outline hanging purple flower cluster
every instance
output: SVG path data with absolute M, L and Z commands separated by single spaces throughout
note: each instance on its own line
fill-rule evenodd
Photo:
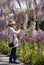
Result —
M 41 0 L 41 3 L 40 4 L 35 6 L 35 13 L 37 14 L 35 14 L 37 17 L 39 21 L 43 21 L 44 19 L 44 1 Z
M 38 30 L 36 36 L 37 42 L 41 42 L 41 44 L 44 39 L 44 36 L 42 31 L 40 30 Z
M 2 32 L 0 32 L 0 39 L 4 38 L 3 37 Z
M 36 43 L 40 43 L 44 44 L 44 35 L 42 30 L 38 30 L 36 34 L 36 36 L 31 36 L 28 34 L 24 36 L 26 37 L 21 38 L 21 40 L 25 38 L 25 41 L 30 42 L 33 44 Z

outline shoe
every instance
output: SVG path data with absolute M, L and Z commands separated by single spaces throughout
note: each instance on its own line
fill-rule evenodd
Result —
M 11 61 L 9 61 L 9 63 L 14 63 Z
M 19 62 L 18 62 L 13 62 L 11 63 L 20 64 Z

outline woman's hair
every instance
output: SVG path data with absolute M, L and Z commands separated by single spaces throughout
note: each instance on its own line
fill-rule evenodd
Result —
M 7 26 L 11 27 L 13 26 L 9 25 Z
M 10 19 L 8 25 L 8 26 L 12 27 L 12 25 L 10 23 L 14 20 Z

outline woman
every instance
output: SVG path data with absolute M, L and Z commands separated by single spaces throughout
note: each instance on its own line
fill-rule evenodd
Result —
M 20 29 L 17 31 L 14 30 L 15 25 L 16 25 L 14 21 L 12 20 L 10 20 L 8 26 L 8 30 L 10 42 L 10 45 L 13 41 L 14 45 L 10 48 L 12 48 L 9 60 L 9 63 L 14 63 L 19 64 L 19 62 L 16 62 L 16 49 L 18 45 L 18 40 L 17 36 L 21 31 L 21 29 Z

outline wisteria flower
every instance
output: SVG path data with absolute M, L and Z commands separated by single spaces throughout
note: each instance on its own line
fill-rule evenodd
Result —
M 36 37 L 37 41 L 37 42 L 41 42 L 43 39 L 43 34 L 42 30 L 38 30 L 37 33 Z

